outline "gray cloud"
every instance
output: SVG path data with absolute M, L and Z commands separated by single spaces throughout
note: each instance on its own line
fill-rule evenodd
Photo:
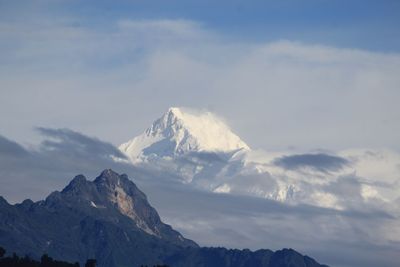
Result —
M 152 203 L 160 212 L 165 221 L 173 225 L 185 235 L 196 240 L 202 245 L 236 247 L 244 248 L 249 247 L 253 249 L 262 248 L 278 249 L 280 247 L 292 247 L 310 255 L 332 266 L 373 266 L 385 264 L 393 267 L 399 259 L 399 250 L 397 244 L 382 244 L 379 233 L 387 222 L 394 222 L 398 219 L 378 210 L 365 212 L 353 211 L 342 211 L 320 208 L 304 205 L 292 206 L 257 198 L 219 194 L 214 194 L 197 191 L 189 191 L 178 186 L 171 188 L 167 186 L 162 189 L 143 184 L 142 186 L 149 196 Z
M 38 128 L 38 131 L 46 138 L 40 144 L 37 149 L 27 149 L 15 142 L 4 137 L 0 137 L 0 167 L 1 185 L 0 194 L 6 197 L 9 201 L 14 202 L 20 201 L 28 197 L 37 200 L 45 197 L 49 192 L 61 189 L 68 181 L 72 177 L 80 173 L 95 175 L 101 170 L 107 168 L 114 168 L 120 171 L 127 169 L 133 169 L 133 166 L 129 166 L 127 164 L 115 162 L 112 157 L 123 159 L 126 157 L 116 148 L 111 144 L 81 134 L 77 132 L 66 129 L 58 129 Z
M 11 157 L 16 156 L 14 157 L 24 156 L 28 154 L 28 153 L 22 146 L 17 143 L 6 138 L 0 135 L 0 155 L 3 156 L 3 155 L 6 157 Z
M 126 157 L 121 151 L 111 144 L 106 142 L 101 141 L 98 139 L 89 137 L 77 132 L 67 129 L 55 129 L 40 127 L 36 129 L 43 135 L 47 137 L 52 138 L 42 142 L 41 149 L 46 151 L 48 153 L 69 153 L 72 157 L 77 155 L 82 156 L 88 155 L 92 156 L 95 155 L 98 157 L 108 157 L 113 156 L 120 159 L 126 159 Z
M 362 200 L 361 193 L 361 184 L 359 180 L 355 177 L 351 176 L 343 176 L 345 177 L 340 177 L 335 181 L 331 182 L 330 184 L 326 186 L 326 190 L 338 196 L 347 198 L 348 201 L 351 197 L 351 199 L 356 200 Z
M 320 154 L 304 154 L 284 156 L 273 160 L 276 165 L 284 168 L 290 170 L 297 170 L 306 167 L 312 168 L 319 171 L 324 172 L 333 171 L 337 171 L 350 164 L 350 162 L 342 157 L 334 156 L 326 154 L 318 153 Z

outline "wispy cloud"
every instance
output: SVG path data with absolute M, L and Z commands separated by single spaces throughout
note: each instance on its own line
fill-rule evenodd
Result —
M 278 158 L 274 161 L 275 164 L 289 170 L 294 170 L 304 168 L 312 168 L 319 171 L 324 172 L 333 171 L 337 171 L 343 168 L 344 166 L 349 165 L 350 162 L 344 158 L 325 154 L 318 153 L 320 154 L 304 154 L 285 156 Z
M 28 153 L 22 146 L 17 143 L 6 138 L 0 135 L 0 152 L 2 156 L 7 157 L 15 157 L 24 156 L 28 154 Z
M 49 153 L 66 154 L 64 155 L 78 156 L 82 158 L 86 156 L 91 156 L 96 155 L 97 157 L 101 157 L 111 159 L 118 159 L 123 160 L 127 157 L 119 150 L 114 146 L 109 143 L 101 141 L 95 138 L 91 138 L 87 136 L 77 132 L 67 129 L 57 129 L 38 127 L 37 130 L 44 136 L 51 139 L 44 140 L 41 145 L 41 150 Z

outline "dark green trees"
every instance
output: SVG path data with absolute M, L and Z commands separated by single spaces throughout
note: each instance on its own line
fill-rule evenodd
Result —
M 6 252 L 4 248 L 0 247 L 0 267 L 80 267 L 78 262 L 74 263 L 74 264 L 62 261 L 57 261 L 45 254 L 41 257 L 40 262 L 32 259 L 28 256 L 22 257 L 17 256 L 14 252 L 10 257 L 4 257 L 5 253 Z M 84 267 L 96 267 L 96 260 L 92 259 L 89 259 Z

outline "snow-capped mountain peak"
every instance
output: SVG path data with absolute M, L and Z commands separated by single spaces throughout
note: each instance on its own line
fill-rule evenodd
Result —
M 137 161 L 149 157 L 173 157 L 183 155 L 192 152 L 230 152 L 240 150 L 247 150 L 250 148 L 237 135 L 233 133 L 224 121 L 210 112 L 200 112 L 182 108 L 172 107 L 160 118 L 155 121 L 144 133 L 121 145 L 120 148 L 132 161 Z

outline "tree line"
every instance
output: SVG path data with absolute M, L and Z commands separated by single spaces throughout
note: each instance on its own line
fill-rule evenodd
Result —
M 78 262 L 72 263 L 61 261 L 55 260 L 46 254 L 43 255 L 39 261 L 33 259 L 28 256 L 20 257 L 14 253 L 11 256 L 5 257 L 6 251 L 3 247 L 0 247 L 0 267 L 80 267 L 80 264 Z M 88 259 L 83 267 L 96 267 L 96 259 Z M 170 266 L 164 265 L 154 265 L 153 267 L 168 267 Z M 151 267 L 146 265 L 141 265 L 141 267 Z
M 6 251 L 4 248 L 0 247 L 0 267 L 80 267 L 80 264 L 78 262 L 74 263 L 70 263 L 68 262 L 55 260 L 46 254 L 41 257 L 40 261 L 35 260 L 26 255 L 27 256 L 21 257 L 15 254 L 14 252 L 11 256 L 5 257 Z M 85 267 L 96 267 L 96 259 L 88 259 L 86 262 Z

